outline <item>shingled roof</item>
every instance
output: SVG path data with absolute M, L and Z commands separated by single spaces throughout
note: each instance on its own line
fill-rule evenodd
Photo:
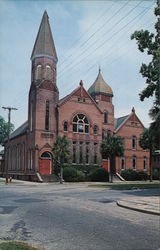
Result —
M 121 125 L 128 119 L 129 115 L 127 115 L 122 117 L 116 118 L 114 118 L 114 129 L 115 131 L 118 130 Z
M 38 57 L 46 55 L 51 57 L 57 62 L 58 60 L 57 55 L 51 30 L 49 22 L 49 18 L 47 12 L 45 11 L 43 15 L 42 19 L 37 36 L 32 53 L 31 58 L 32 60 L 34 57 Z
M 10 135 L 10 139 L 13 139 L 17 137 L 26 133 L 28 126 L 28 121 L 27 121 L 24 123 L 19 127 Z

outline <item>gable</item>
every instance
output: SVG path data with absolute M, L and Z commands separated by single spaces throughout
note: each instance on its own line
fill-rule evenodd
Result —
M 130 125 L 135 127 L 140 125 L 143 129 L 144 127 L 144 126 L 136 114 L 133 112 L 130 117 L 129 116 L 128 122 L 130 122 Z
M 144 126 L 138 117 L 135 113 L 136 112 L 132 112 L 131 114 L 126 116 L 115 119 L 115 132 L 117 132 L 124 126 L 136 127 L 140 127 L 144 128 Z
M 77 98 L 77 102 L 82 102 L 86 103 L 85 102 L 84 98 L 88 98 L 91 102 L 96 108 L 96 110 L 97 108 L 99 112 L 102 113 L 102 112 L 99 107 L 98 107 L 96 103 L 93 99 L 88 93 L 83 86 L 82 80 L 80 83 L 80 86 L 77 88 L 70 94 L 60 100 L 58 104 L 59 108 L 61 106 L 72 99 L 72 98 L 76 97 Z

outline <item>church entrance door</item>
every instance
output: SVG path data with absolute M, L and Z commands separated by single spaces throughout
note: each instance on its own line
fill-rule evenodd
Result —
M 41 155 L 40 162 L 40 174 L 46 174 L 48 175 L 53 173 L 52 169 L 53 167 L 53 163 L 52 156 L 50 152 L 45 152 Z

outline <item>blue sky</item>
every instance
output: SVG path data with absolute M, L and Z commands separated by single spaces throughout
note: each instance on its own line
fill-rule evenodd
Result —
M 145 126 L 148 127 L 150 122 L 148 111 L 153 103 L 151 99 L 140 102 L 138 94 L 145 86 L 145 80 L 139 72 L 140 66 L 142 62 L 148 62 L 152 59 L 146 53 L 142 53 L 137 49 L 136 40 L 130 40 L 130 35 L 136 30 L 147 29 L 154 32 L 155 15 L 153 14 L 156 1 L 115 1 L 72 1 L 46 1 L 42 0 L 36 1 L 32 0 L 28 1 L 21 0 L 0 0 L 0 99 L 0 113 L 7 121 L 7 112 L 1 108 L 3 106 L 12 106 L 19 109 L 12 112 L 12 121 L 16 128 L 27 120 L 28 108 L 28 93 L 30 85 L 31 73 L 31 66 L 30 57 L 44 10 L 47 10 L 59 61 L 57 67 L 57 83 L 60 94 L 60 98 L 70 93 L 73 89 L 77 87 L 82 78 L 84 86 L 87 90 L 97 77 L 99 65 L 101 66 L 102 74 L 105 80 L 112 88 L 114 95 L 113 101 L 115 108 L 115 117 L 119 117 L 130 113 L 134 105 L 137 114 Z

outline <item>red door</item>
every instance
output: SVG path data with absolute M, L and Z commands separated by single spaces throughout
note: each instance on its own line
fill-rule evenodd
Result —
M 51 164 L 51 160 L 49 159 L 40 159 L 40 174 L 51 174 L 52 172 L 52 168 L 51 170 L 52 165 Z

